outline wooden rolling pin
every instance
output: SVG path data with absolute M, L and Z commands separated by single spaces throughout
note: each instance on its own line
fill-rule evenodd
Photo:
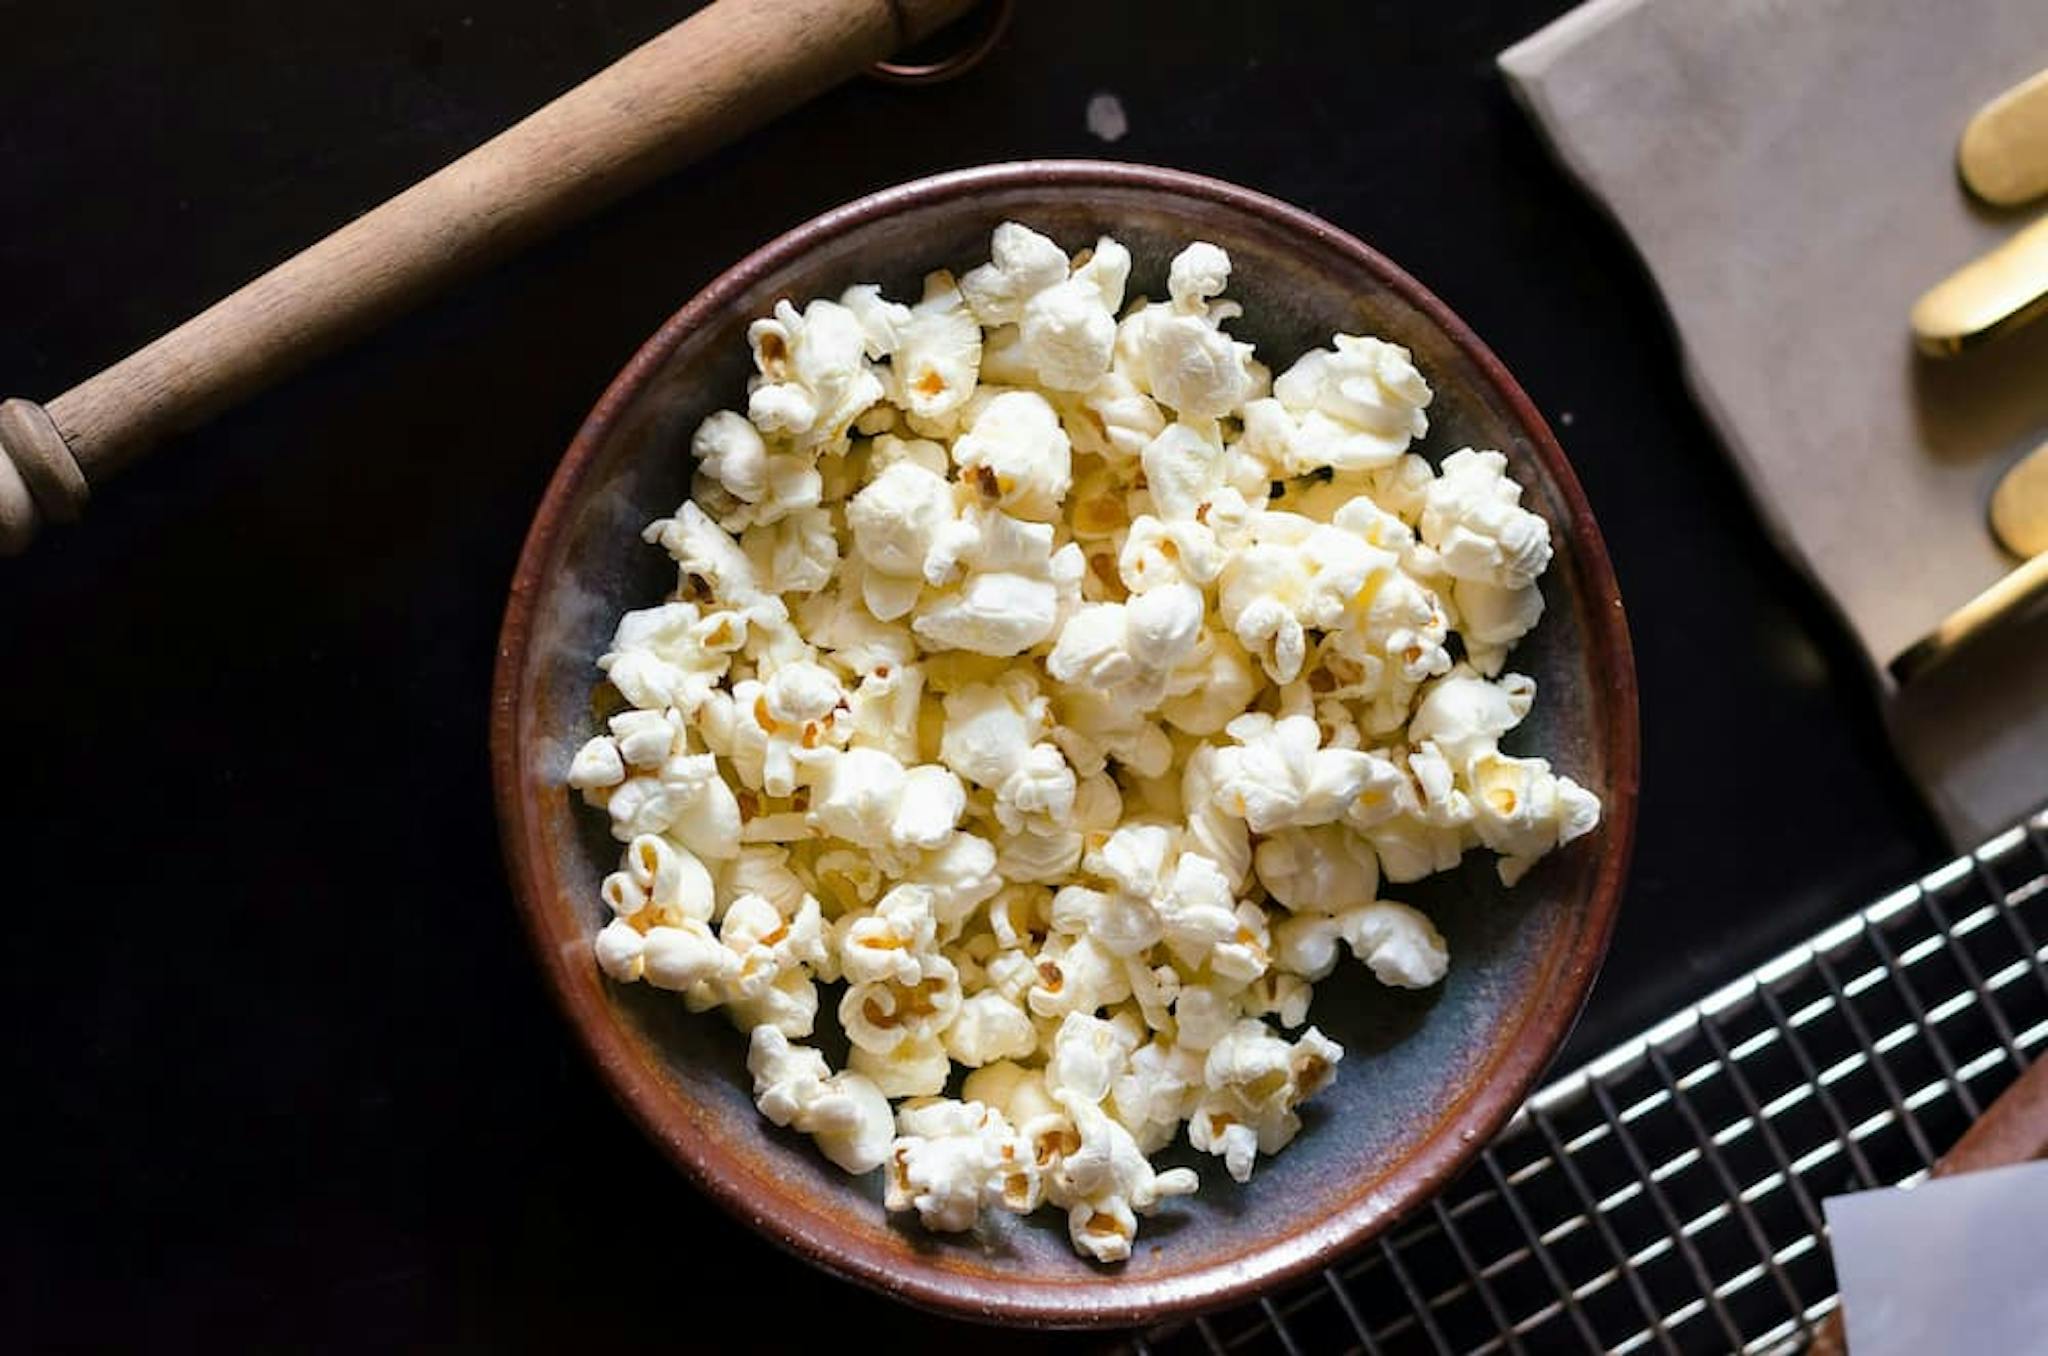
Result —
M 718 0 L 466 155 L 238 290 L 132 355 L 43 405 L 19 398 L 0 403 L 0 554 L 17 554 L 30 543 L 41 520 L 73 522 L 95 486 L 170 435 L 185 431 L 402 311 L 439 288 L 701 156 L 945 26 L 972 7 L 973 0 Z
M 1931 1169 L 1930 1177 L 1945 1177 L 2048 1158 L 2048 1058 L 2037 1059 L 2002 1094 Z M 1844 1356 L 1847 1350 L 1842 1309 L 1838 1308 L 1827 1316 L 1807 1349 L 1806 1356 Z

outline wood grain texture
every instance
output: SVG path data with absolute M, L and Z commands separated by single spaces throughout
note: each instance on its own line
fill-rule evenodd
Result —
M 721 0 L 651 40 L 494 138 L 268 272 L 113 366 L 39 407 L 20 401 L 14 426 L 0 425 L 0 458 L 15 463 L 0 478 L 0 554 L 25 548 L 40 517 L 64 522 L 83 507 L 86 486 L 118 471 L 168 435 L 188 430 L 464 276 L 730 141 L 961 15 L 970 0 Z M 44 424 L 60 432 L 65 455 L 34 434 Z

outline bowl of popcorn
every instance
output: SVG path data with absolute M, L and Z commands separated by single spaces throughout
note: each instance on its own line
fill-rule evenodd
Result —
M 1582 493 L 1549 429 L 1503 367 L 1441 303 L 1367 246 L 1307 214 L 1241 188 L 1158 168 L 1075 162 L 989 166 L 891 189 L 811 221 L 735 265 L 667 322 L 601 398 L 546 491 L 512 586 L 493 698 L 494 776 L 511 877 L 551 985 L 621 1102 L 702 1189 L 783 1247 L 873 1288 L 963 1316 L 1046 1325 L 1129 1324 L 1230 1301 L 1333 1260 L 1439 1190 L 1513 1112 L 1565 1037 L 1604 953 L 1630 848 L 1638 763 L 1632 659 L 1615 581 Z

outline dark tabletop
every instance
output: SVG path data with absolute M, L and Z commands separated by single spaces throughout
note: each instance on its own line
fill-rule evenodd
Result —
M 872 188 L 953 166 L 1035 155 L 1111 156 L 1210 172 L 1308 207 L 1377 245 L 1463 313 L 1554 421 L 1604 528 L 1631 614 L 1640 672 L 1646 767 L 1638 848 L 1620 933 L 1566 1060 L 1590 1055 L 1944 853 L 1893 761 L 1852 651 L 1825 606 L 1774 552 L 1687 395 L 1659 303 L 1624 242 L 1555 169 L 1494 72 L 1491 57 L 1565 4 L 1039 2 L 985 67 L 957 85 L 914 92 L 858 81 L 436 304 L 154 457 L 96 497 L 87 521 L 0 568 L 0 747 L 13 786 L 1 827 L 8 1178 L 0 1193 L 0 1347 L 707 1347 L 714 1331 L 772 1346 L 1048 1347 L 915 1315 L 791 1262 L 700 1199 L 615 1107 L 543 992 L 506 893 L 487 783 L 485 707 L 503 592 L 537 495 L 595 395 L 646 335 L 718 270 L 773 233 Z M 652 0 L 82 0 L 36 5 L 1 6 L 0 156 L 12 185 L 0 223 L 0 386 L 45 399 L 438 165 L 681 16 Z M 1111 147 L 1089 134 L 1083 108 L 1098 91 L 1120 97 L 1130 133 Z

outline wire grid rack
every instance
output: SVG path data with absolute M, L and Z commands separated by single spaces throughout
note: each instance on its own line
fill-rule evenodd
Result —
M 1133 1339 L 1136 1355 L 1539 1352 L 1562 1351 L 1768 1352 L 1797 1349 L 1837 1301 L 1820 1202 L 1841 1192 L 1916 1181 L 2048 1041 L 2048 810 L 2040 811 L 1958 860 L 1861 911 L 1534 1095 L 1472 1169 L 1414 1217 L 1317 1279 L 1249 1305 Z

